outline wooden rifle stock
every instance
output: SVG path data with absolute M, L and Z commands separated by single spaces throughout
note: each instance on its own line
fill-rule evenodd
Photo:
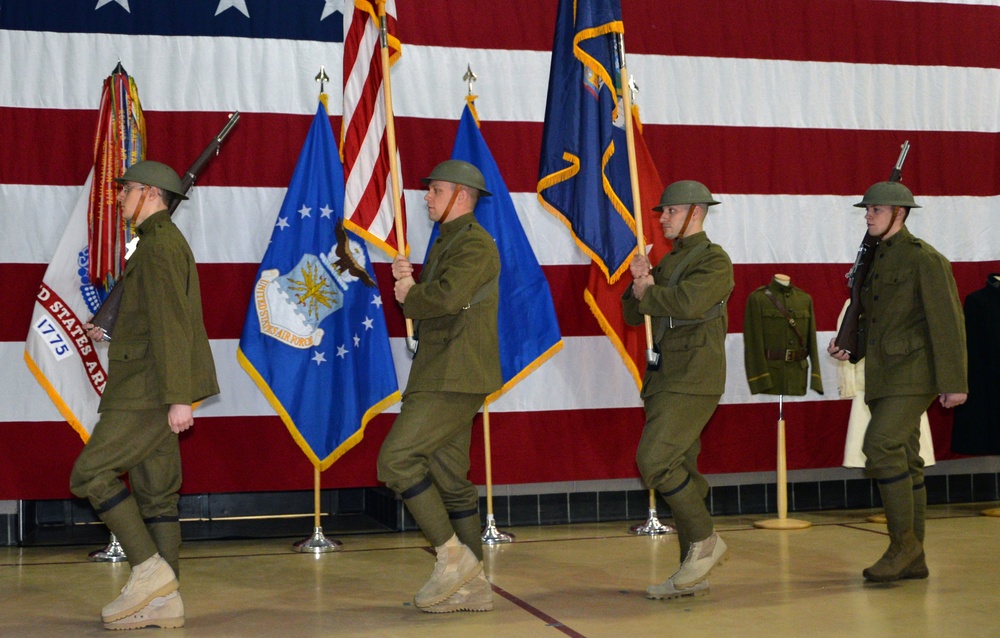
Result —
M 850 302 L 842 320 L 840 328 L 834 342 L 837 347 L 849 353 L 851 362 L 856 363 L 863 357 L 862 348 L 858 337 L 862 307 L 860 299 L 861 291 L 870 269 L 880 238 L 872 236 L 867 231 L 858 250 L 855 262 L 847 274 L 848 284 L 851 290 L 850 297 Z M 901 181 L 901 170 L 910 146 L 909 142 L 905 141 L 901 148 L 901 152 L 888 181 L 895 182 Z
M 226 124 L 218 135 L 214 137 L 187 171 L 181 180 L 182 192 L 186 195 L 213 155 L 217 155 L 222 143 L 239 119 L 240 114 L 237 110 L 230 117 Z M 113 330 L 118 318 L 124 286 L 121 278 L 119 278 L 90 322 L 104 331 L 104 341 L 110 341 Z M 167 210 L 168 214 L 172 215 L 182 200 L 178 198 L 173 198 Z

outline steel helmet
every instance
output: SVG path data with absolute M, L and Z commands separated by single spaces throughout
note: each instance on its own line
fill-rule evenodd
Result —
M 440 163 L 433 169 L 430 175 L 422 180 L 425 185 L 435 180 L 449 182 L 477 189 L 481 195 L 488 196 L 492 194 L 485 187 L 485 180 L 480 170 L 470 163 L 460 160 L 451 159 Z
M 663 192 L 659 204 L 652 209 L 662 211 L 665 207 L 676 205 L 703 204 L 711 206 L 721 203 L 713 199 L 712 194 L 706 186 L 699 182 L 691 180 L 682 180 L 670 184 Z
M 172 194 L 182 200 L 189 199 L 185 196 L 181 181 L 176 172 L 166 164 L 154 161 L 140 161 L 128 168 L 123 176 L 114 180 L 120 184 L 131 182 L 142 184 L 159 188 Z
M 915 203 L 911 191 L 900 182 L 885 181 L 874 184 L 867 190 L 861 202 L 854 204 L 855 207 L 864 208 L 881 205 L 892 206 L 901 206 L 909 208 L 921 208 Z

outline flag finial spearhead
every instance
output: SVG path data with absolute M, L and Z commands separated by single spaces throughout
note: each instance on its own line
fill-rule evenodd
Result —
M 471 71 L 471 64 L 468 64 L 466 73 L 465 73 L 462 78 L 468 85 L 468 95 L 473 95 L 473 84 L 477 79 L 477 75 Z

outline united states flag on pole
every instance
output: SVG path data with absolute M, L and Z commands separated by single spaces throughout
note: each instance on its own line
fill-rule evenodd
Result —
M 385 83 L 381 58 L 379 15 L 375 1 L 357 0 L 350 14 L 350 24 L 346 31 L 343 59 L 343 131 L 341 148 L 346 176 L 345 218 L 351 228 L 391 256 L 395 255 L 398 249 L 394 226 L 394 208 L 388 137 Z M 396 34 L 395 1 L 389 0 L 384 3 L 389 51 L 389 63 L 394 64 L 401 55 L 401 47 Z M 400 165 L 398 149 L 395 164 Z
M 952 261 L 961 297 L 984 287 L 987 273 L 1000 271 L 1000 171 L 1000 51 L 984 35 L 1000 32 L 1000 8 L 992 2 L 737 0 L 629 0 L 621 5 L 629 68 L 638 83 L 643 137 L 664 184 L 680 179 L 702 180 L 723 203 L 710 212 L 706 232 L 733 257 L 735 277 L 727 342 L 729 384 L 703 439 L 702 470 L 711 473 L 773 472 L 776 405 L 770 397 L 750 395 L 743 370 L 743 311 L 748 294 L 781 271 L 814 297 L 819 341 L 831 338 L 847 292 L 845 276 L 865 229 L 856 203 L 870 183 L 886 179 L 905 138 L 912 144 L 902 176 L 922 206 L 906 223 Z M 118 61 L 140 80 L 150 157 L 183 170 L 235 109 L 241 122 L 175 216 L 198 260 L 204 311 L 222 393 L 199 408 L 199 427 L 182 441 L 186 492 L 312 489 L 313 467 L 235 357 L 256 274 L 316 108 L 316 72 L 340 67 L 344 55 L 342 2 L 263 0 L 122 0 L 78 2 L 3 0 L 0 12 L 0 56 L 12 71 L 0 74 L 0 261 L 5 319 L 0 324 L 0 406 L 0 499 L 68 497 L 67 479 L 81 442 L 23 362 L 37 292 L 92 166 L 96 88 Z M 538 202 L 537 187 L 557 11 L 557 2 L 424 0 L 397 4 L 399 37 L 406 52 L 393 67 L 392 86 L 413 263 L 422 263 L 431 225 L 423 212 L 421 176 L 451 154 L 468 86 L 461 79 L 470 64 L 478 77 L 480 127 L 552 292 L 564 348 L 490 406 L 493 474 L 511 483 L 633 478 L 642 412 L 635 381 L 582 297 L 592 265 L 567 228 Z M 830 393 L 785 400 L 790 469 L 840 466 L 849 404 Z M 370 420 L 364 438 L 323 474 L 324 487 L 374 486 L 376 453 L 397 407 Z M 398 381 L 409 369 L 403 320 L 394 303 L 383 303 Z M 930 411 L 938 459 L 947 459 L 951 415 Z M 371 250 L 382 299 L 393 299 L 388 257 Z M 341 78 L 329 73 L 333 131 L 341 130 Z M 473 454 L 472 478 L 482 481 L 481 457 Z

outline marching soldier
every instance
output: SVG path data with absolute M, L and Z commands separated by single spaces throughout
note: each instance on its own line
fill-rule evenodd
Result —
M 203 321 L 199 279 L 192 252 L 166 210 L 173 198 L 186 199 L 179 177 L 170 167 L 150 160 L 133 164 L 117 182 L 122 185 L 118 198 L 124 212 L 130 215 L 140 241 L 127 263 L 119 286 L 124 286 L 119 316 L 109 352 L 108 378 L 99 407 L 101 417 L 73 468 L 70 490 L 79 497 L 88 498 L 99 516 L 121 543 L 133 570 L 120 596 L 101 611 L 107 629 L 132 629 L 149 626 L 178 627 L 184 625 L 184 608 L 178 590 L 180 531 L 177 504 L 182 475 L 178 435 L 193 425 L 192 404 L 219 392 L 214 363 Z M 102 329 L 86 323 L 89 336 L 97 341 L 104 337 Z M 118 476 L 128 472 L 131 492 Z
M 733 267 L 728 254 L 718 245 L 710 242 L 702 227 L 709 207 L 719 204 L 703 184 L 693 181 L 680 181 L 667 186 L 655 211 L 661 211 L 660 221 L 665 237 L 673 241 L 673 249 L 653 269 L 646 255 L 637 254 L 629 265 L 634 284 L 622 295 L 625 320 L 631 325 L 644 324 L 644 315 L 652 316 L 656 343 L 662 358 L 658 369 L 647 368 L 641 392 L 647 419 L 637 453 L 637 464 L 647 485 L 660 493 L 672 510 L 680 547 L 681 566 L 667 581 L 647 588 L 648 598 L 667 599 L 708 594 L 708 572 L 724 559 L 728 547 L 716 532 L 704 501 L 710 486 L 697 469 L 701 432 L 716 409 L 725 387 L 727 314 L 725 304 L 734 287 Z
M 378 459 L 378 478 L 401 496 L 411 514 L 438 554 L 432 575 L 415 596 L 415 606 L 426 612 L 487 611 L 493 608 L 492 589 L 483 572 L 481 532 L 477 488 L 468 478 L 472 421 L 488 395 L 502 387 L 498 334 L 498 318 L 500 257 L 492 236 L 478 223 L 473 212 L 480 196 L 489 196 L 482 173 L 465 161 L 449 160 L 439 164 L 423 182 L 428 185 L 426 200 L 430 219 L 440 224 L 440 235 L 430 250 L 419 282 L 414 281 L 412 264 L 400 253 L 392 264 L 396 296 L 405 316 L 414 320 L 419 340 L 400 411 L 383 444 Z
M 968 393 L 964 319 L 949 261 L 926 242 L 913 236 L 904 224 L 911 209 L 918 207 L 909 189 L 898 182 L 879 182 L 870 187 L 856 207 L 865 208 L 868 234 L 881 239 L 861 291 L 857 358 L 865 357 L 865 393 L 871 416 L 863 444 L 867 472 L 876 479 L 886 514 L 890 544 L 884 555 L 862 573 L 867 580 L 880 582 L 929 577 L 923 546 L 925 527 L 926 492 L 919 443 L 919 418 L 936 397 L 945 409 L 965 403 Z M 837 347 L 832 339 L 827 351 L 838 360 L 847 361 L 850 353 Z

